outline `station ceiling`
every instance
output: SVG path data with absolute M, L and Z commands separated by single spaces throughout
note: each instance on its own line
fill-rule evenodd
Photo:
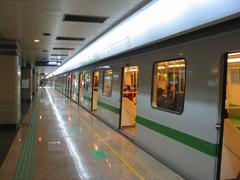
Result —
M 4 39 L 19 40 L 22 50 L 23 57 L 29 62 L 41 61 L 42 60 L 47 60 L 51 57 L 60 58 L 59 55 L 63 61 L 67 59 L 72 55 L 85 46 L 103 32 L 110 27 L 120 19 L 130 12 L 148 2 L 150 0 L 1 0 L 0 13 L 0 39 Z M 44 68 L 42 67 L 37 69 L 43 73 L 50 73 L 54 68 Z M 96 17 L 100 17 L 100 20 L 105 22 L 76 22 L 76 19 L 83 21 L 91 21 L 91 18 L 96 21 Z M 73 21 L 63 21 L 65 15 L 80 15 L 83 17 L 73 17 L 75 16 L 68 17 L 68 20 L 75 20 Z M 57 40 L 57 37 L 67 37 L 72 40 Z M 70 38 L 81 38 L 76 41 Z M 34 40 L 38 40 L 41 42 L 34 42 Z

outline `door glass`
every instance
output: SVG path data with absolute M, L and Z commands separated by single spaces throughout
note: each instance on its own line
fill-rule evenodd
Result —
M 83 99 L 82 88 L 84 81 L 83 83 L 82 73 L 79 73 L 79 98 L 78 102 L 81 102 Z
M 222 150 L 221 171 L 221 175 L 220 179 L 240 179 L 240 53 L 232 53 L 228 55 L 227 66 L 227 81 L 226 88 L 225 115 L 224 124 L 223 141 Z
M 67 97 L 70 97 L 71 93 L 70 91 L 71 87 L 71 75 L 68 75 L 67 78 L 67 88 L 66 93 Z
M 135 136 L 136 126 L 136 115 L 137 93 L 138 73 L 138 68 L 137 66 L 133 66 L 131 67 L 126 67 L 124 68 L 123 81 L 123 87 L 122 98 L 121 117 L 121 127 L 125 132 L 131 136 Z
M 95 111 L 97 110 L 98 96 L 98 92 L 99 76 L 99 71 L 95 71 L 93 74 L 93 88 L 92 97 L 93 95 L 92 102 L 92 110 Z
M 79 81 L 78 77 L 79 79 L 78 73 L 74 73 L 73 76 L 72 82 L 73 80 L 72 85 L 72 92 L 73 90 L 72 98 L 74 101 L 78 101 L 78 79 Z

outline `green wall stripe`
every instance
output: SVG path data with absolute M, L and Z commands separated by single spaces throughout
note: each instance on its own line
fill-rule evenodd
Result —
M 91 101 L 93 99 L 91 97 L 84 96 L 82 97 L 88 101 Z
M 100 101 L 98 101 L 98 105 L 114 113 L 119 114 L 120 114 L 120 109 L 110 105 L 102 102 Z
M 100 101 L 98 101 L 98 105 L 114 113 L 119 114 L 120 114 L 120 109 L 111 105 L 104 103 Z M 88 101 L 92 101 L 92 98 L 90 97 L 84 96 L 82 97 Z
M 211 156 L 217 156 L 218 152 L 218 145 L 206 141 L 190 135 L 184 133 L 168 127 L 162 125 L 152 121 L 139 116 L 137 116 L 137 123 L 142 125 L 143 126 L 153 130 L 154 131 L 173 139 L 181 143 L 189 146 L 195 149 Z
M 214 144 L 201 139 L 187 134 L 182 132 L 168 127 L 157 123 L 153 121 L 149 120 L 139 116 L 137 116 L 136 120 L 138 124 L 140 124 L 147 128 L 164 135 L 181 143 L 189 146 L 195 149 L 211 156 L 217 156 L 218 154 L 218 144 Z M 108 110 L 117 114 L 120 114 L 120 109 L 105 103 L 98 101 L 98 105 Z M 84 96 L 85 99 L 89 101 L 91 101 L 91 98 L 89 97 Z
M 19 157 L 17 165 L 15 169 L 15 174 L 13 179 L 16 180 L 22 180 L 31 179 L 33 178 L 35 159 L 36 146 L 37 132 L 37 119 L 39 108 L 40 102 L 39 104 L 40 95 L 38 94 L 37 93 L 36 100 L 33 107 L 34 107 L 32 114 L 31 120 L 29 122 L 29 127 L 24 143 L 22 147 L 20 156 Z

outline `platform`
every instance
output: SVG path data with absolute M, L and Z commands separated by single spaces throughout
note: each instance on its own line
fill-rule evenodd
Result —
M 51 88 L 41 88 L 35 100 L 35 101 L 28 111 L 22 127 L 19 131 L 0 171 L 0 179 L 46 179 L 62 179 L 66 180 L 70 179 L 132 179 L 182 179 L 179 175 L 175 173 L 131 142 L 122 135 L 106 125 L 76 104 L 65 97 L 57 91 Z

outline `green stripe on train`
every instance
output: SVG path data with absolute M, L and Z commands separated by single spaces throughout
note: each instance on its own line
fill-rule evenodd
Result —
M 212 156 L 217 156 L 218 154 L 218 145 L 216 144 L 211 143 L 201 139 L 187 134 L 182 132 L 168 127 L 157 123 L 139 116 L 137 116 L 136 120 L 138 124 L 140 124 L 145 127 L 150 129 L 160 134 L 164 135 L 181 143 L 191 147 L 199 151 L 209 155 Z M 105 103 L 98 101 L 98 105 L 108 110 L 117 114 L 120 114 L 120 109 Z M 87 97 L 85 98 L 91 101 L 91 98 Z
M 98 101 L 98 105 L 108 110 L 117 114 L 120 114 L 120 109 L 110 105 L 102 102 L 100 101 Z
M 82 97 L 88 101 L 91 101 L 93 99 L 91 97 L 84 96 Z
M 153 130 L 154 131 L 164 135 L 181 143 L 189 146 L 195 149 L 211 156 L 217 156 L 218 152 L 218 145 L 216 144 L 211 143 L 201 139 L 184 133 L 179 131 L 165 126 L 149 120 L 139 116 L 137 116 L 137 123 L 143 125 L 143 126 Z
M 98 105 L 114 113 L 119 114 L 120 114 L 120 109 L 110 105 L 102 102 L 100 101 L 98 101 Z M 87 101 L 91 101 L 93 99 L 90 97 L 84 96 L 83 98 L 87 100 Z

